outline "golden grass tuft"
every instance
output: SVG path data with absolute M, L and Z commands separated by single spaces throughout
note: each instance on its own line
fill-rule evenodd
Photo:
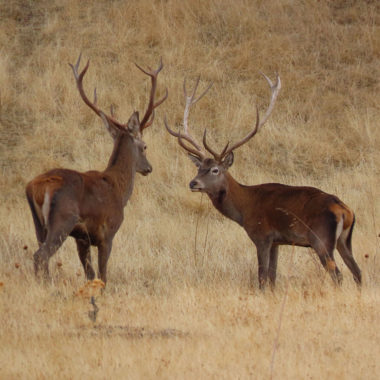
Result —
M 83 377 L 108 378 L 269 378 L 280 313 L 282 319 L 273 367 L 273 378 L 377 379 L 380 375 L 379 349 L 380 271 L 379 249 L 380 177 L 379 81 L 380 75 L 380 9 L 377 1 L 311 1 L 149 0 L 80 2 L 76 0 L 13 1 L 0 3 L 0 325 L 0 378 L 78 378 Z M 217 149 L 244 136 L 254 123 L 255 103 L 262 114 L 269 101 L 269 90 L 259 71 L 273 78 L 279 71 L 283 84 L 273 115 L 254 140 L 237 151 L 231 174 L 244 185 L 271 182 L 316 186 L 337 195 L 357 213 L 352 249 L 363 272 L 364 285 L 360 293 L 340 257 L 335 258 L 344 278 L 342 287 L 336 289 L 313 252 L 299 248 L 281 248 L 276 291 L 259 292 L 257 284 L 257 265 L 254 246 L 240 227 L 218 214 L 206 198 L 188 191 L 188 184 L 197 171 L 165 129 L 162 120 L 165 113 L 171 126 L 179 127 L 183 116 L 182 82 L 185 76 L 191 84 L 201 74 L 201 87 L 214 83 L 208 95 L 192 110 L 189 121 L 199 141 L 206 126 L 210 142 Z M 124 122 L 134 110 L 144 111 L 150 86 L 148 79 L 133 64 L 155 67 L 162 55 L 164 67 L 159 79 L 159 96 L 168 88 L 170 98 L 158 109 L 154 124 L 144 134 L 153 173 L 146 178 L 137 177 L 134 192 L 125 210 L 125 220 L 114 241 L 109 267 L 107 288 L 97 300 L 99 311 L 95 324 L 88 319 L 90 293 L 101 289 L 86 282 L 73 240 L 68 239 L 50 261 L 51 283 L 42 284 L 35 282 L 32 257 L 37 247 L 31 215 L 24 194 L 25 184 L 36 175 L 54 167 L 66 167 L 81 171 L 105 168 L 113 145 L 100 120 L 80 100 L 68 62 L 73 64 L 81 51 L 91 64 L 83 84 L 89 93 L 97 86 L 98 104 L 105 109 L 114 104 L 117 117 Z M 76 297 L 79 288 L 86 297 Z
M 86 298 L 94 297 L 100 295 L 102 290 L 105 288 L 105 284 L 102 280 L 98 279 L 93 279 L 95 280 L 89 281 L 78 290 L 75 294 L 76 296 Z

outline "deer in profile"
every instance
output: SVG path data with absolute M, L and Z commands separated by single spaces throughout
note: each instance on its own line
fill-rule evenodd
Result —
M 77 88 L 82 99 L 102 120 L 113 139 L 114 146 L 105 171 L 89 171 L 84 173 L 68 169 L 54 169 L 38 176 L 26 185 L 26 195 L 32 214 L 39 248 L 34 254 L 34 269 L 37 276 L 41 273 L 47 278 L 49 274 L 49 260 L 69 235 L 76 240 L 77 250 L 87 279 L 94 280 L 95 274 L 91 261 L 90 246 L 96 246 L 98 250 L 98 266 L 100 279 L 106 284 L 107 278 L 107 263 L 111 252 L 113 238 L 120 227 L 124 217 L 124 209 L 133 191 L 135 174 L 139 173 L 145 176 L 152 172 L 152 167 L 146 156 L 147 147 L 142 138 L 143 131 L 153 123 L 155 108 L 164 102 L 168 95 L 167 90 L 163 98 L 155 102 L 158 74 L 163 69 L 162 59 L 157 70 L 146 71 L 136 64 L 139 69 L 151 78 L 150 97 L 146 111 L 141 121 L 138 112 L 133 112 L 125 125 L 116 120 L 112 106 L 110 116 L 97 107 L 96 89 L 94 92 L 94 102 L 90 101 L 83 88 L 83 79 L 89 67 L 89 60 L 80 74 L 78 71 L 81 58 L 81 54 L 75 65 L 70 64 L 74 74 Z
M 238 183 L 228 171 L 234 160 L 234 151 L 254 137 L 267 120 L 273 110 L 282 83 L 278 75 L 275 84 L 263 74 L 271 89 L 270 103 L 262 120 L 256 107 L 256 123 L 252 130 L 241 140 L 230 147 L 229 142 L 220 153 L 211 148 L 206 139 L 206 128 L 203 135 L 203 147 L 189 134 L 188 119 L 190 108 L 205 95 L 210 86 L 196 99 L 196 93 L 199 82 L 199 77 L 191 94 L 188 95 L 184 81 L 185 108 L 183 122 L 183 132 L 176 132 L 169 127 L 166 117 L 164 121 L 167 131 L 177 139 L 180 146 L 185 149 L 198 169 L 196 177 L 189 184 L 191 191 L 206 193 L 217 210 L 225 216 L 242 226 L 256 247 L 258 262 L 258 273 L 259 287 L 263 289 L 269 280 L 272 287 L 275 285 L 279 245 L 291 245 L 314 248 L 322 264 L 331 276 L 335 283 L 341 283 L 342 275 L 334 261 L 334 251 L 336 247 L 344 262 L 350 270 L 357 284 L 361 284 L 361 272 L 353 256 L 351 242 L 355 218 L 353 211 L 336 196 L 324 192 L 314 187 L 292 186 L 276 183 L 271 183 L 248 186 Z

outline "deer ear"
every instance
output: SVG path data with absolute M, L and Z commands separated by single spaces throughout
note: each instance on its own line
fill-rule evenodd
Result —
M 227 169 L 233 164 L 234 160 L 234 155 L 232 151 L 226 156 L 227 157 L 223 160 L 222 164 L 225 169 Z
M 101 112 L 100 111 L 100 115 L 104 124 L 109 132 L 113 139 L 116 139 L 119 135 L 120 131 L 119 130 L 113 123 L 108 121 L 104 114 Z
M 201 165 L 201 162 L 203 161 L 199 160 L 201 159 L 191 154 L 188 154 L 188 156 L 191 160 L 196 166 L 198 169 Z
M 127 126 L 128 131 L 134 136 L 137 136 L 140 132 L 140 127 L 139 114 L 136 110 L 132 115 L 128 121 Z

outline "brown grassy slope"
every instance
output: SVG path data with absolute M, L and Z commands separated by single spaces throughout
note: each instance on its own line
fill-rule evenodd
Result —
M 293 378 L 379 378 L 378 360 L 379 286 L 379 147 L 380 9 L 376 2 L 253 1 L 144 1 L 85 1 L 14 1 L 0 4 L 0 282 L 1 335 L 0 377 L 44 378 L 60 370 L 62 378 L 75 378 L 92 371 L 95 378 L 102 378 L 105 368 L 111 377 L 186 377 L 267 377 L 278 318 L 292 256 L 289 299 L 286 305 L 276 364 L 278 376 Z M 257 137 L 237 151 L 231 173 L 242 183 L 252 184 L 269 181 L 314 185 L 340 196 L 356 211 L 357 223 L 354 235 L 354 253 L 363 272 L 364 286 L 360 297 L 356 294 L 350 274 L 337 257 L 345 278 L 342 290 L 334 290 L 314 256 L 306 249 L 283 249 L 279 264 L 278 291 L 274 294 L 257 294 L 255 249 L 240 227 L 216 214 L 206 197 L 190 193 L 187 187 L 196 170 L 163 127 L 162 118 L 165 113 L 173 127 L 181 124 L 183 111 L 182 83 L 185 76 L 191 81 L 201 74 L 201 86 L 214 81 L 213 89 L 193 110 L 189 122 L 199 140 L 205 126 L 216 148 L 242 137 L 254 123 L 254 103 L 264 112 L 270 94 L 259 70 L 273 77 L 278 70 L 284 84 L 273 115 Z M 88 301 L 71 297 L 84 280 L 73 242 L 68 240 L 52 260 L 53 287 L 38 286 L 33 280 L 31 256 L 37 245 L 23 190 L 27 181 L 43 171 L 58 166 L 81 170 L 104 169 L 111 150 L 111 140 L 101 123 L 79 98 L 68 62 L 74 62 L 80 51 L 92 62 L 84 83 L 89 94 L 96 85 L 100 105 L 106 109 L 114 103 L 119 120 L 126 121 L 134 109 L 144 110 L 149 89 L 148 79 L 135 68 L 133 61 L 145 66 L 155 66 L 162 55 L 165 67 L 160 77 L 159 92 L 169 89 L 169 98 L 158 111 L 155 123 L 144 135 L 154 172 L 147 178 L 138 177 L 132 198 L 126 209 L 126 219 L 115 240 L 109 266 L 109 285 L 105 296 L 99 299 L 100 313 L 97 330 L 92 328 L 87 317 Z M 167 328 L 175 330 L 167 339 Z
M 80 103 L 67 63 L 74 61 L 81 50 L 93 63 L 87 79 L 88 86 L 97 85 L 103 104 L 116 103 L 121 118 L 126 118 L 134 107 L 141 108 L 146 96 L 145 81 L 133 66 L 133 61 L 152 65 L 162 55 L 167 69 L 161 81 L 169 88 L 171 96 L 165 107 L 173 121 L 180 122 L 182 106 L 178 99 L 183 78 L 201 74 L 204 81 L 214 81 L 214 89 L 194 117 L 194 123 L 201 117 L 204 125 L 213 126 L 218 142 L 241 136 L 240 128 L 246 128 L 252 123 L 254 99 L 263 107 L 267 101 L 267 86 L 258 74 L 259 70 L 272 75 L 276 71 L 280 72 L 284 85 L 272 123 L 277 126 L 272 137 L 268 128 L 249 149 L 255 149 L 253 164 L 270 173 L 281 173 L 289 167 L 297 172 L 319 174 L 337 168 L 353 167 L 369 160 L 379 141 L 373 126 L 377 113 L 379 41 L 377 32 L 378 16 L 376 5 L 360 4 L 348 7 L 308 2 L 300 2 L 296 5 L 284 2 L 187 2 L 183 4 L 175 1 L 138 3 L 98 2 L 91 7 L 74 1 L 61 6 L 41 1 L 35 6 L 15 2 L 2 8 L 2 51 L 2 124 L 8 132 L 1 135 L 6 144 L 19 146 L 20 135 L 33 133 L 39 141 L 48 130 L 58 140 L 65 140 L 50 154 L 57 159 L 45 164 L 71 165 L 79 159 L 67 135 L 80 134 L 77 125 L 88 128 L 94 118 Z M 14 174 L 14 163 L 23 176 L 22 163 L 32 158 L 28 148 L 9 152 L 1 164 Z M 32 142 L 30 150 L 39 151 L 37 142 Z M 162 135 L 161 127 L 157 126 L 154 131 Z M 47 158 L 37 156 L 35 162 Z M 69 126 L 73 128 L 73 133 L 68 133 Z

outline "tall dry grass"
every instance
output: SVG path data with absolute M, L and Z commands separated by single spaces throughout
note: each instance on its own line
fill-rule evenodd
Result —
M 379 261 L 380 161 L 379 101 L 380 11 L 378 3 L 370 1 L 191 1 L 18 1 L 0 3 L 0 283 L 0 378 L 8 378 L 145 378 L 324 378 L 377 379 L 380 373 L 379 356 L 380 265 Z M 363 291 L 358 292 L 346 267 L 338 256 L 337 261 L 344 275 L 344 286 L 336 290 L 310 250 L 282 248 L 275 293 L 257 291 L 255 248 L 241 228 L 217 214 L 206 197 L 190 193 L 187 185 L 196 170 L 163 127 L 162 119 L 165 113 L 173 126 L 180 125 L 183 113 L 182 82 L 185 77 L 191 81 L 201 74 L 201 86 L 213 81 L 213 89 L 194 109 L 189 120 L 198 139 L 207 125 L 212 143 L 218 147 L 240 138 L 253 126 L 256 102 L 263 113 L 270 94 L 259 70 L 273 77 L 277 70 L 284 84 L 272 117 L 254 140 L 237 151 L 231 174 L 242 183 L 280 182 L 315 186 L 338 195 L 356 211 L 357 221 L 353 241 L 355 257 L 364 274 Z M 88 319 L 89 299 L 73 296 L 85 282 L 73 241 L 68 240 L 51 261 L 52 285 L 36 284 L 32 271 L 32 255 L 37 246 L 31 217 L 24 195 L 25 182 L 47 169 L 59 166 L 81 170 L 104 169 L 113 146 L 99 119 L 80 101 L 68 63 L 75 61 L 80 51 L 92 61 L 84 83 L 89 92 L 96 85 L 101 107 L 115 104 L 118 118 L 126 120 L 134 109 L 144 110 L 150 85 L 132 62 L 154 67 L 162 55 L 165 67 L 160 77 L 159 92 L 169 89 L 169 98 L 158 111 L 155 123 L 144 135 L 153 172 L 148 178 L 138 177 L 132 197 L 125 211 L 126 220 L 115 239 L 109 266 L 109 281 L 106 292 L 96 300 L 100 310 L 95 325 Z M 272 368 L 271 362 L 284 296 L 286 300 Z

